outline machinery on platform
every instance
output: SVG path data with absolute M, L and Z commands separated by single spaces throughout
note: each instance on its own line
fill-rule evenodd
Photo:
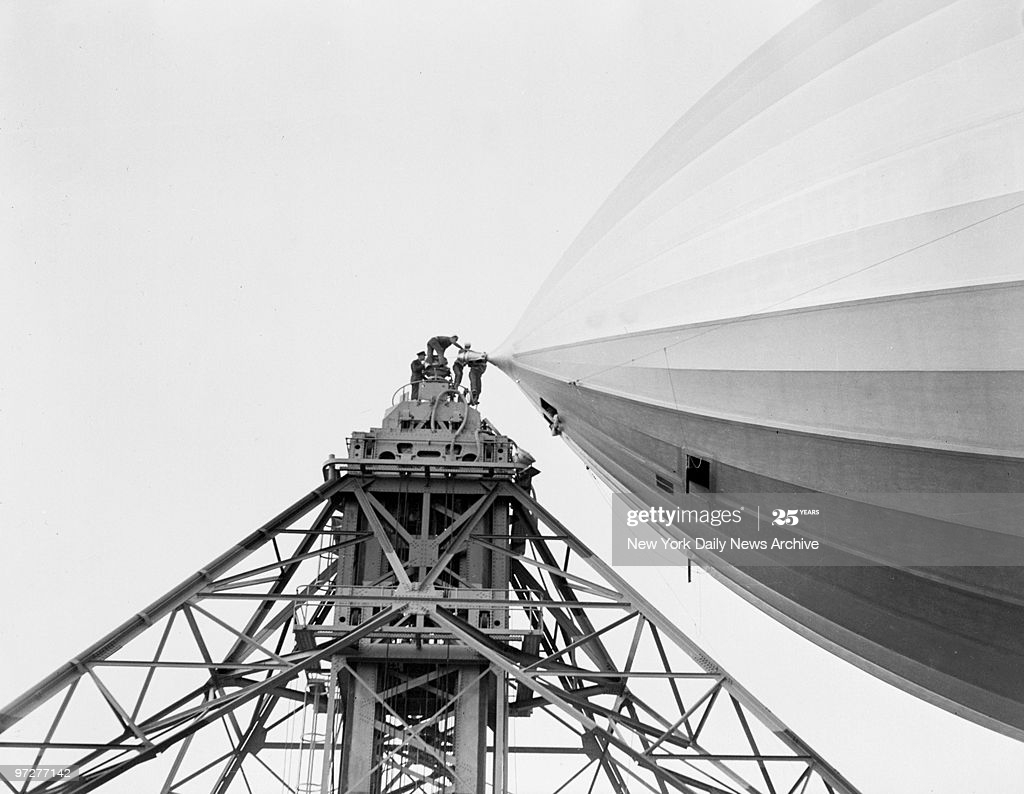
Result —
M 29 794 L 99 791 L 115 781 L 134 790 L 181 792 L 281 791 L 310 794 L 378 794 L 408 792 L 608 791 L 813 793 L 855 792 L 853 787 L 670 621 L 659 613 L 533 497 L 534 459 L 491 425 L 436 368 L 419 385 L 417 399 L 400 389 L 378 428 L 351 434 L 346 458 L 329 457 L 321 485 L 6 707 L 0 715 L 0 764 L 62 767 L 67 773 L 27 781 L 12 790 Z M 545 761 L 520 771 L 516 789 L 508 786 L 511 760 L 533 756 Z

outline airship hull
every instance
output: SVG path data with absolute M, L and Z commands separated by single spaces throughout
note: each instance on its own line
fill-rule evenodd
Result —
M 1001 732 L 1024 740 L 1024 631 L 1024 575 L 1018 566 L 974 566 L 967 568 L 899 568 L 871 558 L 836 566 L 737 566 L 710 551 L 693 553 L 699 564 L 755 605 L 801 634 L 878 676 L 934 704 Z M 798 459 L 827 475 L 839 459 L 844 462 L 843 479 L 857 489 L 854 470 L 873 476 L 879 469 L 920 467 L 921 477 L 936 469 L 976 475 L 984 482 L 1020 481 L 1024 468 L 1014 459 L 917 450 L 775 430 L 693 415 L 568 384 L 503 360 L 501 365 L 537 403 L 557 408 L 565 439 L 614 490 L 632 495 L 638 504 L 671 506 L 675 501 L 657 483 L 672 482 L 683 492 L 687 457 L 715 448 L 726 460 L 706 458 L 712 489 L 746 494 L 804 489 L 739 464 L 735 461 Z
M 672 502 L 665 483 L 686 489 L 686 460 L 708 461 L 702 486 L 716 493 L 801 492 L 858 501 L 870 510 L 887 497 L 915 501 L 898 525 L 928 533 L 917 521 L 933 521 L 945 543 L 964 550 L 963 562 L 907 559 L 892 546 L 871 551 L 871 534 L 887 527 L 853 520 L 856 504 L 829 546 L 841 565 L 742 565 L 705 553 L 699 561 L 753 603 L 846 658 L 939 705 L 1015 736 L 1024 737 L 1024 587 L 1019 556 L 1020 513 L 992 511 L 985 498 L 1024 492 L 1024 91 L 1024 30 L 1017 0 L 823 0 L 768 41 L 689 109 L 624 179 L 562 257 L 493 359 L 550 418 L 557 411 L 566 437 L 605 479 L 640 503 Z M 936 516 L 927 495 L 963 494 L 969 504 Z

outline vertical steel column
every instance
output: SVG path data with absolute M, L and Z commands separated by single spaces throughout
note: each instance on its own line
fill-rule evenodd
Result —
M 486 709 L 488 692 L 484 687 L 484 682 L 493 680 L 489 675 L 481 675 L 484 667 L 467 667 L 460 669 L 455 724 L 455 755 L 453 767 L 455 778 L 454 794 L 473 794 L 484 791 L 486 771 Z
M 360 664 L 355 667 L 355 674 L 346 674 L 348 694 L 342 751 L 342 772 L 339 789 L 342 794 L 370 794 L 375 790 L 373 783 L 379 772 L 375 767 L 380 759 L 376 758 L 375 746 L 376 742 L 377 707 L 376 694 L 378 669 L 376 664 Z
M 507 676 L 505 672 L 496 666 L 492 666 L 492 674 L 495 680 L 495 706 L 493 768 L 493 794 L 507 794 L 507 758 L 509 749 L 508 734 L 508 705 Z

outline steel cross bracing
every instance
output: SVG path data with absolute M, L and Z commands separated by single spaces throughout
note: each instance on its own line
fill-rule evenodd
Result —
M 854 788 L 515 482 L 507 467 L 466 467 L 430 477 L 365 466 L 339 473 L 6 707 L 0 717 L 0 764 L 77 768 L 77 776 L 0 783 L 0 791 L 29 792 L 145 791 L 162 792 L 393 792 L 572 791 L 802 794 L 813 792 L 855 792 Z

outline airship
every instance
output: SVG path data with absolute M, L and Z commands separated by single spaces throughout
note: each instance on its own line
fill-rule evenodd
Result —
M 711 550 L 690 555 L 743 597 L 805 637 L 908 692 L 1002 733 L 1024 740 L 1024 553 L 1021 539 L 1024 456 L 1024 31 L 1021 0 L 885 0 L 854 3 L 824 0 L 767 41 L 686 112 L 627 175 L 569 247 L 492 360 L 512 378 L 552 426 L 611 487 L 642 505 L 671 505 L 698 492 L 749 501 L 762 493 L 787 493 L 832 499 L 836 508 L 819 565 L 788 564 L 782 557 L 740 561 Z M 936 542 L 949 554 L 917 557 L 913 549 Z

